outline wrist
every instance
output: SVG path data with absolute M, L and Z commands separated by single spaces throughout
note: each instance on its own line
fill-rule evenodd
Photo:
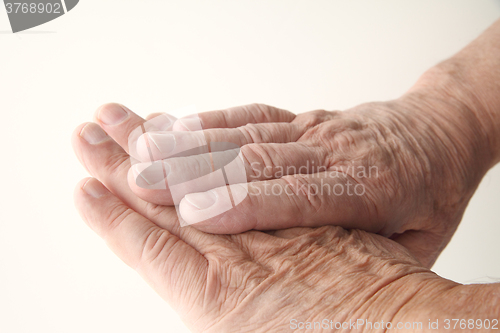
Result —
M 482 89 L 484 84 L 474 71 L 468 69 L 471 63 L 470 59 L 462 59 L 460 54 L 433 67 L 423 74 L 412 88 L 405 95 L 417 94 L 423 96 L 440 107 L 433 110 L 437 118 L 441 118 L 443 123 L 447 124 L 457 132 L 467 135 L 477 154 L 481 156 L 480 161 L 483 165 L 486 161 L 488 169 L 500 161 L 500 118 L 497 114 L 500 107 L 500 100 L 496 95 L 490 96 L 491 89 Z
M 443 63 L 427 71 L 409 91 L 400 98 L 411 110 L 419 110 L 417 122 L 425 123 L 425 126 L 416 127 L 415 136 L 422 138 L 423 146 L 430 163 L 434 164 L 439 170 L 432 171 L 443 179 L 447 179 L 447 183 L 439 185 L 446 191 L 454 190 L 457 195 L 457 201 L 461 198 L 467 201 L 476 189 L 484 175 L 500 158 L 497 140 L 498 138 L 496 126 L 489 117 L 487 111 L 478 102 L 472 92 L 463 86 L 457 72 L 450 69 L 448 63 Z M 452 201 L 451 206 L 455 206 Z
M 499 300 L 500 292 L 500 284 L 482 285 L 461 285 L 445 279 L 440 278 L 433 281 L 427 281 L 415 295 L 401 310 L 396 317 L 398 321 L 405 322 L 417 322 L 422 323 L 422 330 L 413 330 L 416 332 L 424 332 L 432 330 L 434 332 L 448 332 L 452 331 L 469 332 L 477 332 L 489 328 L 485 325 L 487 322 L 490 329 L 499 317 L 500 311 L 500 304 Z M 495 326 L 499 327 L 499 323 Z
M 394 330 L 408 332 L 428 332 L 429 320 L 435 318 L 434 307 L 437 299 L 441 299 L 446 291 L 459 285 L 458 284 L 440 277 L 434 273 L 429 271 L 407 275 L 392 282 L 383 289 L 368 302 L 366 304 L 366 312 L 356 316 L 352 321 L 361 319 L 365 322 L 357 329 L 361 332 L 372 332 L 380 328 L 386 329 L 390 331 Z

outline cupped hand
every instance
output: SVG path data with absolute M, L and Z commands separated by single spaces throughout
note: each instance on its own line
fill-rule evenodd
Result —
M 295 115 L 287 111 L 263 105 L 252 105 L 219 111 L 208 112 L 178 120 L 166 131 L 153 131 L 144 135 L 145 140 L 138 141 L 138 158 L 147 163 L 150 158 L 164 165 L 140 177 L 130 177 L 130 186 L 137 195 L 150 202 L 161 205 L 180 204 L 180 211 L 183 221 L 202 231 L 219 234 L 237 233 L 247 230 L 274 230 L 295 227 L 312 227 L 330 225 L 366 230 L 391 238 L 407 247 L 425 266 L 430 267 L 452 236 L 474 191 L 487 168 L 488 162 L 475 145 L 482 131 L 470 115 L 456 110 L 457 106 L 436 98 L 410 93 L 397 100 L 364 104 L 342 112 L 321 110 Z M 238 155 L 243 169 L 243 180 L 229 182 L 230 196 L 224 181 L 196 181 L 194 187 L 185 186 L 181 202 L 174 202 L 171 193 L 172 181 L 163 182 L 164 175 L 185 180 L 205 176 L 214 169 L 213 164 L 216 159 L 224 162 L 224 152 L 202 151 L 188 158 L 174 154 L 214 142 L 229 142 L 241 147 L 235 152 L 227 151 L 228 160 Z M 158 181 L 162 186 L 154 188 Z M 241 182 L 249 182 L 243 188 Z
M 77 128 L 73 136 L 73 146 L 79 159 L 93 177 L 82 181 L 75 190 L 76 205 L 83 218 L 93 230 L 101 236 L 118 256 L 142 275 L 162 297 L 178 311 L 187 325 L 195 332 L 287 332 L 295 323 L 319 321 L 347 322 L 361 318 L 375 322 L 397 321 L 401 317 L 410 318 L 414 305 L 422 303 L 427 292 L 434 296 L 446 289 L 454 288 L 455 284 L 441 279 L 424 267 L 400 245 L 384 237 L 357 230 L 347 231 L 339 227 L 327 226 L 318 229 L 299 228 L 270 232 L 251 231 L 236 235 L 219 235 L 207 234 L 192 227 L 180 228 L 175 208 L 148 203 L 137 197 L 126 184 L 131 162 L 126 148 L 129 134 L 145 121 L 128 110 L 124 116 L 118 105 L 111 105 L 102 110 L 99 119 L 108 121 L 104 126 L 110 137 L 96 123 L 88 123 Z

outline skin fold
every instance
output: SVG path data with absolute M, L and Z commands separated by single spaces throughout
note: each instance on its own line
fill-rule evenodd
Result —
M 168 190 L 141 188 L 131 169 L 132 162 L 129 138 L 136 129 L 147 126 L 146 121 L 119 104 L 106 104 L 96 112 L 96 123 L 86 123 L 76 129 L 72 138 L 75 153 L 92 177 L 81 181 L 75 189 L 75 204 L 84 220 L 122 260 L 138 272 L 180 315 L 194 332 L 291 332 L 291 320 L 299 322 L 347 322 L 362 319 L 373 322 L 422 322 L 422 326 L 400 331 L 427 332 L 429 320 L 442 323 L 435 332 L 445 331 L 446 318 L 498 319 L 500 315 L 500 284 L 461 285 L 437 276 L 429 269 L 456 229 L 469 200 L 487 170 L 498 162 L 500 143 L 500 56 L 500 22 L 497 22 L 473 43 L 453 57 L 426 72 L 405 95 L 394 101 L 364 104 L 345 111 L 314 111 L 297 116 L 284 110 L 258 104 L 199 114 L 207 142 L 227 141 L 237 144 L 246 163 L 250 191 L 256 191 L 268 181 L 294 190 L 287 196 L 249 196 L 233 209 L 211 219 L 182 228 Z M 257 175 L 259 170 L 247 165 L 256 160 L 262 168 L 276 169 L 281 165 L 300 165 L 309 160 L 336 172 L 340 177 L 322 177 L 333 184 L 352 182 L 364 185 L 365 195 L 326 196 L 310 194 L 297 185 L 319 180 L 306 173 L 284 175 L 280 177 Z M 305 332 L 351 331 L 362 332 L 386 331 L 362 326 L 355 328 L 314 328 L 301 330 Z M 377 166 L 377 177 L 360 177 L 355 167 Z M 190 122 L 180 121 L 168 130 L 188 132 Z M 487 331 L 482 328 L 466 326 L 459 331 L 469 332 Z

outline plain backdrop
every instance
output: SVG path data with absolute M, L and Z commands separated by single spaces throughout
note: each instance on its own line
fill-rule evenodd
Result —
M 472 40 L 500 16 L 500 0 L 350 1 L 227 1 L 81 0 L 77 7 L 59 19 L 19 34 L 12 35 L 4 7 L 0 7 L 0 145 L 1 149 L 0 234 L 0 332 L 76 333 L 81 332 L 187 332 L 176 313 L 133 271 L 123 264 L 83 222 L 74 208 L 72 194 L 75 184 L 86 175 L 71 150 L 70 136 L 76 125 L 90 120 L 96 107 L 106 102 L 120 102 L 144 116 L 152 112 L 168 112 L 194 103 L 200 111 L 258 102 L 285 108 L 297 113 L 316 109 L 341 110 L 364 102 L 397 98 L 410 87 L 424 70 L 453 54 Z M 495 281 L 500 277 L 500 168 L 496 167 L 488 173 L 471 202 L 456 234 L 433 268 L 439 275 L 463 283 Z

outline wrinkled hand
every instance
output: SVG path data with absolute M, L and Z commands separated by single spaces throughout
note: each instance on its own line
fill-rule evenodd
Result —
M 198 114 L 204 131 L 184 132 L 190 129 L 199 129 L 194 117 L 188 117 L 176 122 L 168 131 L 153 131 L 144 135 L 149 147 L 138 145 L 139 159 L 146 160 L 150 158 L 168 166 L 169 178 L 191 173 L 191 179 L 205 175 L 203 164 L 210 170 L 210 154 L 197 154 L 186 163 L 186 158 L 172 158 L 173 153 L 189 149 L 201 142 L 231 142 L 241 147 L 240 156 L 249 186 L 242 190 L 240 185 L 230 185 L 232 196 L 248 194 L 242 202 L 231 203 L 225 184 L 210 186 L 209 181 L 195 183 L 200 187 L 186 190 L 186 196 L 180 203 L 180 211 L 184 221 L 203 231 L 220 234 L 241 232 L 247 230 L 274 230 L 300 226 L 311 227 L 329 225 L 361 229 L 392 238 L 409 249 L 425 266 L 430 267 L 450 239 L 462 217 L 464 211 L 488 164 L 478 152 L 471 137 L 481 135 L 481 129 L 463 130 L 462 122 L 474 123 L 442 101 L 413 94 L 408 94 L 395 101 L 364 104 L 343 112 L 312 111 L 296 116 L 290 112 L 263 105 L 254 105 Z M 162 205 L 179 204 L 172 199 L 168 184 L 163 181 L 165 169 L 160 167 L 158 172 L 142 173 L 149 181 L 145 186 L 140 184 L 143 178 L 129 177 L 130 186 L 137 195 L 150 202 Z M 149 186 L 158 182 L 165 184 L 161 189 Z M 200 216 L 210 217 L 200 222 Z
M 454 288 L 455 284 L 440 278 L 422 266 L 401 246 L 389 239 L 357 230 L 347 231 L 339 227 L 327 226 L 318 229 L 296 228 L 268 233 L 252 231 L 237 235 L 219 235 L 207 234 L 191 227 L 180 228 L 174 208 L 148 203 L 137 197 L 130 189 L 126 181 L 130 166 L 129 154 L 122 147 L 127 147 L 128 134 L 145 121 L 129 111 L 125 119 L 113 126 L 103 125 L 112 137 L 106 135 L 97 124 L 91 123 L 78 127 L 74 134 L 73 145 L 77 156 L 94 178 L 83 180 L 75 190 L 76 205 L 84 220 L 103 238 L 119 257 L 143 276 L 161 296 L 173 306 L 192 330 L 200 332 L 290 332 L 291 319 L 300 322 L 330 320 L 334 322 L 346 322 L 362 318 L 373 321 L 396 321 L 410 314 L 431 293 L 434 301 L 441 291 Z M 101 113 L 101 119 L 112 123 L 119 119 L 120 111 L 107 110 L 109 118 Z

